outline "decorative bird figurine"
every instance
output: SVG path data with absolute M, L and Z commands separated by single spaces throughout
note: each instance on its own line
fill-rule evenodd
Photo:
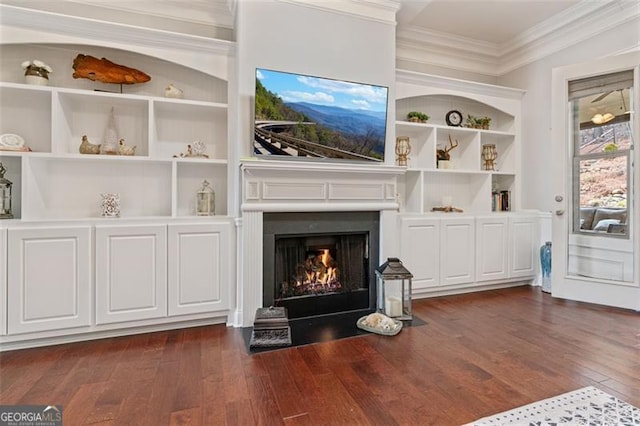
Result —
M 165 89 L 165 97 L 170 98 L 182 99 L 183 97 L 183 91 L 172 84 L 169 84 Z
M 135 152 L 136 146 L 127 146 L 124 139 L 120 139 L 119 143 L 118 152 L 119 155 L 126 155 L 130 156 L 135 155 Z
M 99 154 L 101 145 L 99 144 L 93 144 L 89 142 L 87 135 L 83 135 L 82 137 L 82 141 L 79 147 L 79 152 L 82 154 Z

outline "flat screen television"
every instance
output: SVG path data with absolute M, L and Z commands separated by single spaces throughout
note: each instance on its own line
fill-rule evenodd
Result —
M 332 159 L 380 162 L 384 161 L 387 114 L 388 88 L 373 85 L 256 68 L 254 143 L 253 150 L 256 156 L 303 157 L 315 160 Z

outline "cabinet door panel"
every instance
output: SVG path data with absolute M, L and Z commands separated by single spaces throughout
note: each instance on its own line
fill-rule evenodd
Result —
M 440 221 L 436 219 L 403 219 L 401 226 L 401 259 L 406 268 L 413 274 L 412 284 L 413 290 L 418 290 L 439 285 L 439 278 L 438 274 L 440 257 L 439 248 L 439 243 Z
M 535 275 L 538 260 L 536 244 L 537 239 L 538 227 L 537 217 L 515 217 L 510 220 L 510 227 L 511 237 L 510 235 L 509 268 L 511 277 L 530 277 Z
M 196 225 L 170 225 L 168 229 L 169 235 L 168 279 L 169 315 L 177 315 L 210 312 L 228 309 L 228 296 L 229 274 L 228 262 L 231 250 L 229 243 L 229 224 L 198 224 Z
M 507 254 L 508 242 L 508 226 L 506 218 L 478 218 L 476 221 L 476 281 L 482 281 L 504 279 L 508 277 L 508 258 Z
M 96 227 L 96 311 L 98 324 L 144 319 L 157 318 L 166 316 L 166 227 L 159 225 L 150 226 Z
M 10 229 L 8 234 L 8 334 L 51 330 L 90 325 L 90 288 L 91 284 L 90 265 L 90 226 L 77 228 L 33 229 Z
M 475 259 L 475 243 L 474 218 L 460 218 L 458 219 L 443 219 L 441 223 L 440 244 L 440 285 L 447 285 L 469 283 L 473 282 L 475 277 L 474 271 Z

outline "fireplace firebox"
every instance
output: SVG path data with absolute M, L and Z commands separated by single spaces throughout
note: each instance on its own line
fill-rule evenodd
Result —
M 369 312 L 375 309 L 376 292 L 374 274 L 378 259 L 379 235 L 379 212 L 328 212 L 324 213 L 265 213 L 263 220 L 264 241 L 263 254 L 263 306 L 283 306 L 287 308 L 289 318 L 301 318 L 355 311 Z

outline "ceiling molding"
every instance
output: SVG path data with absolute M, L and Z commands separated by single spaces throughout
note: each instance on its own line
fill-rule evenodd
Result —
M 422 86 L 433 86 L 442 89 L 482 95 L 489 95 L 503 98 L 520 99 L 524 96 L 525 91 L 521 89 L 513 88 L 469 81 L 440 76 L 421 73 L 405 70 L 396 70 L 396 82 L 415 84 Z
M 397 58 L 415 63 L 434 65 L 462 71 L 473 72 L 496 77 L 543 58 L 632 20 L 640 18 L 640 3 L 636 0 L 603 0 L 599 1 L 583 0 L 578 4 L 526 31 L 507 44 L 498 44 L 440 32 L 430 31 L 410 27 L 398 30 L 396 40 Z
M 236 47 L 234 42 L 141 27 L 72 16 L 0 4 L 0 25 L 39 32 L 43 34 L 54 34 L 60 37 L 61 41 L 65 36 L 70 39 L 77 38 L 79 33 L 87 41 L 97 41 L 103 43 L 107 39 L 114 44 L 132 44 L 141 45 L 153 48 L 172 48 L 178 50 L 185 49 L 225 55 L 235 56 Z M 3 31 L 4 43 L 15 43 L 21 41 L 4 38 L 8 33 Z M 42 40 L 46 42 L 57 42 L 54 40 Z
M 587 40 L 600 34 L 631 21 L 640 19 L 640 2 L 633 0 L 624 0 L 613 2 L 592 2 L 600 5 L 600 7 L 591 7 L 588 13 L 584 13 L 579 17 L 571 21 L 567 20 L 564 24 L 556 27 L 550 32 L 543 33 L 537 38 L 529 36 L 526 44 L 520 44 L 516 50 L 505 51 L 501 58 L 500 64 L 498 68 L 498 75 L 502 75 L 535 61 L 551 55 L 571 46 Z M 571 7 L 568 11 L 575 8 Z
M 101 0 L 65 0 L 68 2 L 103 9 L 113 10 L 122 13 L 130 13 L 159 18 L 171 21 L 193 24 L 210 27 L 218 28 L 233 29 L 234 21 L 233 13 L 235 0 L 218 0 L 214 1 L 204 0 L 166 0 L 150 7 L 148 2 Z
M 367 19 L 368 20 L 392 25 L 396 26 L 396 14 L 401 5 L 400 0 L 336 0 L 332 1 L 322 0 L 279 0 L 279 1 L 331 12 L 349 16 Z
M 396 59 L 421 64 L 441 67 L 492 76 L 495 76 L 495 72 L 498 58 L 465 48 L 454 48 L 446 44 L 440 43 L 433 43 L 417 42 L 404 39 L 397 39 L 396 48 Z

